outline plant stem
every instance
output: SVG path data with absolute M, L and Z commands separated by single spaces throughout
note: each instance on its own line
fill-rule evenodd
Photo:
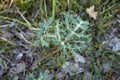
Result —
M 56 4 L 56 0 L 53 0 L 53 4 L 52 15 L 52 19 L 54 22 L 55 18 L 55 14 Z
M 46 4 L 46 0 L 44 0 L 44 4 L 45 14 L 47 20 L 47 11 Z
M 26 23 L 19 20 L 7 17 L 3 16 L 0 16 L 0 18 L 5 19 L 12 20 L 17 22 L 29 28 L 34 28 L 34 27 Z

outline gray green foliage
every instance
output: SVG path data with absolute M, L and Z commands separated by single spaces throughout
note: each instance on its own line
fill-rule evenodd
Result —
M 34 76 L 35 75 L 31 74 L 27 76 L 26 79 L 27 80 L 35 80 Z
M 44 72 L 44 74 L 40 72 L 38 80 L 46 80 L 48 78 L 48 74 L 45 74 Z
M 80 51 L 79 52 L 85 51 L 90 44 L 91 40 L 91 34 L 89 32 L 89 22 L 87 21 L 83 21 L 79 16 L 71 14 L 64 14 L 63 19 L 56 20 L 54 25 L 56 26 L 52 26 L 52 18 L 50 18 L 47 22 L 41 23 L 40 21 L 39 26 L 40 30 L 38 30 L 36 31 L 37 35 L 37 39 L 38 38 L 35 42 L 35 45 L 39 45 L 39 46 L 41 45 L 43 47 L 49 47 L 49 49 L 51 45 L 54 46 L 58 46 L 60 49 L 61 50 L 65 53 L 67 53 L 67 51 L 74 53 L 76 53 L 76 51 Z
M 39 77 L 36 79 L 35 78 L 33 74 L 29 74 L 26 78 L 26 80 L 45 80 L 48 78 L 48 74 L 47 74 L 40 72 Z

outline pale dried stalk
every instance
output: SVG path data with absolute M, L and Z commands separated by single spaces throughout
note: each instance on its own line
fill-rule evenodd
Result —
M 33 44 L 24 37 L 22 33 L 19 34 L 22 39 L 27 43 L 33 45 Z
M 0 37 L 0 39 L 2 39 L 4 41 L 8 42 L 8 43 L 13 45 L 16 46 L 16 44 L 11 41 L 7 40 L 6 38 Z
M 31 26 L 30 22 L 29 22 L 19 10 L 18 8 L 17 10 L 18 12 L 23 19 L 27 24 Z

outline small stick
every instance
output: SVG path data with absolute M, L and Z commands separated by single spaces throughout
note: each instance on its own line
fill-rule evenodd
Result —
M 34 45 L 24 37 L 22 33 L 19 34 L 24 41 L 32 45 Z
M 0 28 L 8 27 L 10 24 L 6 24 L 4 25 L 0 25 Z
M 27 24 L 31 26 L 30 22 L 29 22 L 19 10 L 17 7 L 17 10 L 20 15 Z
M 30 28 L 30 30 L 42 30 L 39 28 Z
M 9 27 L 13 27 L 15 25 L 15 21 L 11 22 L 10 24 L 0 25 L 0 28 Z
M 16 44 L 6 39 L 7 38 L 0 37 L 0 39 L 2 39 L 4 41 L 8 42 L 8 43 L 13 45 L 16 46 Z

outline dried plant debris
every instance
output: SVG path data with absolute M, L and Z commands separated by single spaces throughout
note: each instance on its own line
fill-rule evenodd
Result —
M 13 63 L 12 68 L 10 68 L 8 75 L 11 75 L 22 72 L 25 70 L 26 66 L 26 65 L 23 61 L 22 63 L 14 64 Z
M 84 57 L 78 54 L 76 54 L 75 58 L 74 56 L 75 61 L 74 62 L 72 61 L 68 61 L 63 64 L 62 67 L 63 70 L 61 70 L 65 72 L 66 73 L 70 73 L 68 74 L 73 75 L 78 74 L 83 72 L 84 68 L 85 67 L 83 67 L 85 62 L 86 62 Z
M 57 79 L 60 80 L 67 80 L 65 79 L 67 75 L 66 73 L 65 75 L 65 73 L 61 71 L 62 72 L 58 72 L 56 75 Z
M 108 49 L 114 52 L 120 51 L 120 34 L 119 36 L 120 32 L 120 22 L 119 21 L 120 19 L 118 18 L 117 22 L 110 26 L 109 31 L 111 32 L 108 32 L 105 36 L 105 41 L 102 43 L 106 44 L 107 48 Z
M 7 42 L 8 42 L 8 41 L 13 43 L 17 45 L 13 45 L 9 44 L 9 46 L 7 46 L 8 50 L 1 49 L 0 51 L 2 58 L 0 58 L 2 61 L 0 67 L 0 78 L 2 77 L 11 76 L 15 74 L 21 73 L 22 72 L 31 66 L 33 62 L 33 56 L 34 58 L 33 54 L 32 49 L 33 51 L 33 47 L 30 46 L 31 41 L 28 40 L 31 40 L 31 36 L 32 34 L 31 30 L 28 30 L 30 29 L 23 27 L 25 26 L 18 25 L 18 24 L 14 22 L 14 23 L 12 22 L 11 24 L 13 23 L 14 25 L 8 25 L 5 27 L 1 27 L 0 30 L 1 35 L 0 36 L 2 38 L 2 42 L 4 37 L 5 38 Z M 8 44 L 6 43 L 4 43 L 4 44 L 5 45 L 1 46 L 0 47 L 1 48 L 6 45 Z M 1 41 L 0 44 L 3 44 Z M 21 36 L 22 33 L 22 38 Z M 24 35 L 24 40 L 23 38 Z M 6 54 L 3 54 L 4 53 Z
M 103 64 L 103 72 L 105 73 L 110 71 L 111 67 L 111 63 L 109 62 L 107 62 Z
M 80 68 L 78 63 L 66 62 L 65 62 L 62 67 L 64 69 L 62 70 L 66 72 L 64 73 L 69 73 L 71 75 L 79 74 L 79 73 L 83 72 L 83 68 Z
M 120 39 L 112 35 L 109 35 L 109 36 L 114 38 L 110 39 L 112 38 L 109 38 L 109 41 L 104 42 L 110 47 L 108 48 L 115 52 L 119 51 L 120 49 Z
M 3 8 L 11 7 L 11 6 L 13 2 L 13 0 L 4 0 L 3 5 L 2 4 Z
M 95 6 L 94 5 L 89 8 L 86 8 L 86 12 L 89 16 L 90 17 L 96 20 L 98 13 L 99 12 L 95 11 Z
M 75 62 L 85 63 L 86 62 L 85 57 L 84 57 L 79 54 L 75 54 Z

